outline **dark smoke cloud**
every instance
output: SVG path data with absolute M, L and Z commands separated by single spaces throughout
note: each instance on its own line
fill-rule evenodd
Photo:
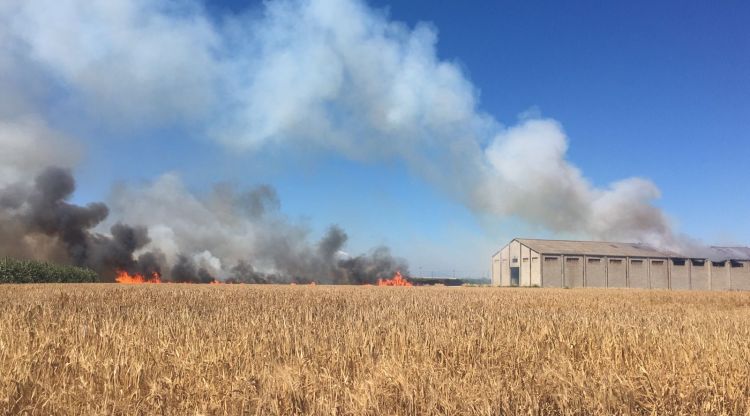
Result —
M 374 283 L 378 279 L 391 278 L 397 270 L 408 274 L 408 266 L 404 260 L 394 258 L 387 247 L 377 247 L 371 254 L 347 258 L 337 258 L 337 254 L 341 252 L 348 238 L 347 234 L 339 226 L 331 226 L 317 247 L 321 258 L 331 267 L 330 273 L 334 278 L 334 283 L 353 283 L 357 284 Z
M 167 262 L 165 256 L 158 250 L 143 253 L 138 256 L 135 271 L 145 276 L 151 276 L 155 273 L 159 275 L 164 275 L 163 270 L 165 270 Z
M 0 191 L 1 210 L 0 225 L 3 230 L 0 234 L 0 248 L 5 248 L 16 242 L 17 250 L 5 250 L 1 254 L 58 261 L 93 268 L 106 279 L 112 279 L 118 269 L 135 272 L 144 271 L 132 254 L 150 242 L 146 228 L 116 223 L 111 227 L 109 235 L 93 232 L 94 228 L 107 218 L 110 209 L 103 203 L 92 203 L 82 207 L 68 202 L 75 189 L 75 181 L 70 170 L 51 166 L 38 175 L 29 189 L 20 184 L 12 185 Z M 158 271 L 154 260 L 158 254 L 144 253 L 141 257 L 149 262 L 148 269 Z
M 405 260 L 396 258 L 392 256 L 389 249 L 385 247 L 378 247 L 368 254 L 352 257 L 343 251 L 348 235 L 338 226 L 334 224 L 314 247 L 296 248 L 290 238 L 294 238 L 295 234 L 278 234 L 273 241 L 267 241 L 262 248 L 269 256 L 277 273 L 272 275 L 263 275 L 258 277 L 271 282 L 288 282 L 307 283 L 312 281 L 339 284 L 371 284 L 376 283 L 378 279 L 392 277 L 397 270 L 408 275 L 408 266 Z
M 251 264 L 241 259 L 231 270 L 231 276 L 228 280 L 228 282 L 235 283 L 247 283 L 260 284 L 271 283 L 279 280 L 279 277 L 262 273 L 255 270 Z
M 265 213 L 277 211 L 280 209 L 280 201 L 276 192 L 273 188 L 267 185 L 261 185 L 256 188 L 240 196 L 239 201 L 240 204 L 251 217 L 256 218 L 262 217 Z
M 172 281 L 183 283 L 210 283 L 216 280 L 210 273 L 209 271 L 204 268 L 198 268 L 192 259 L 184 255 L 180 255 L 176 264 L 172 267 L 171 272 Z
M 274 189 L 266 185 L 236 194 L 229 186 L 221 185 L 204 201 L 187 192 L 175 178 L 133 192 L 123 190 L 125 206 L 135 210 L 125 212 L 127 219 L 139 218 L 144 221 L 126 221 L 119 217 L 102 233 L 111 210 L 103 202 L 81 206 L 68 202 L 75 189 L 75 181 L 69 169 L 51 167 L 39 174 L 31 185 L 11 184 L 0 190 L 0 255 L 44 259 L 93 268 L 106 280 L 113 280 L 118 270 L 147 275 L 157 273 L 170 282 L 208 283 L 218 280 L 245 283 L 269 283 L 310 282 L 346 284 L 374 283 L 378 279 L 392 276 L 395 271 L 408 272 L 406 262 L 393 258 L 387 248 L 381 247 L 366 255 L 352 257 L 342 251 L 349 236 L 340 227 L 332 226 L 318 243 L 307 243 L 307 228 L 289 222 L 280 212 L 280 201 Z
M 91 237 L 89 230 L 105 219 L 109 212 L 107 206 L 101 203 L 93 203 L 83 207 L 67 203 L 66 199 L 70 197 L 75 189 L 75 182 L 69 171 L 59 168 L 49 168 L 36 178 L 34 191 L 27 201 L 28 209 L 24 216 L 23 221 L 31 232 L 40 232 L 48 236 L 59 238 L 66 248 L 73 263 L 77 265 L 87 265 Z
M 358 284 L 369 283 L 373 283 L 379 279 L 391 278 L 397 270 L 408 276 L 408 266 L 404 260 L 395 258 L 391 255 L 390 250 L 386 247 L 379 247 L 368 255 L 359 256 L 349 259 L 343 260 L 339 262 L 339 269 L 344 272 L 337 277 L 341 280 Z

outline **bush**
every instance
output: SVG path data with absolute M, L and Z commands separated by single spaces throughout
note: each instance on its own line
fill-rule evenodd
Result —
M 70 283 L 97 282 L 99 279 L 97 274 L 91 269 L 31 260 L 23 260 L 8 258 L 0 258 L 0 283 Z

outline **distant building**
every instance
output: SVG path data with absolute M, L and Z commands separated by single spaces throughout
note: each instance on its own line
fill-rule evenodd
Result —
M 693 253 L 677 253 L 656 249 L 643 244 L 606 242 L 527 239 L 516 238 L 492 256 L 492 284 L 496 286 L 580 287 L 647 288 L 694 290 L 750 290 L 750 247 L 709 247 Z

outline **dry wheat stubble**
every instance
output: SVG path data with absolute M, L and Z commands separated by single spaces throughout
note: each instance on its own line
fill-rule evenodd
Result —
M 574 290 L 416 287 L 404 288 L 307 286 L 193 285 L 141 285 L 73 284 L 69 285 L 8 285 L 0 287 L 0 413 L 59 414 L 548 414 L 747 414 L 750 407 L 750 293 L 669 292 L 620 290 Z

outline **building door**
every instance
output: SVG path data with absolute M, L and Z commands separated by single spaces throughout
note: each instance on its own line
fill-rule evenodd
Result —
M 519 286 L 519 277 L 520 273 L 519 271 L 519 267 L 511 267 L 510 270 L 511 270 L 510 277 L 510 286 Z

